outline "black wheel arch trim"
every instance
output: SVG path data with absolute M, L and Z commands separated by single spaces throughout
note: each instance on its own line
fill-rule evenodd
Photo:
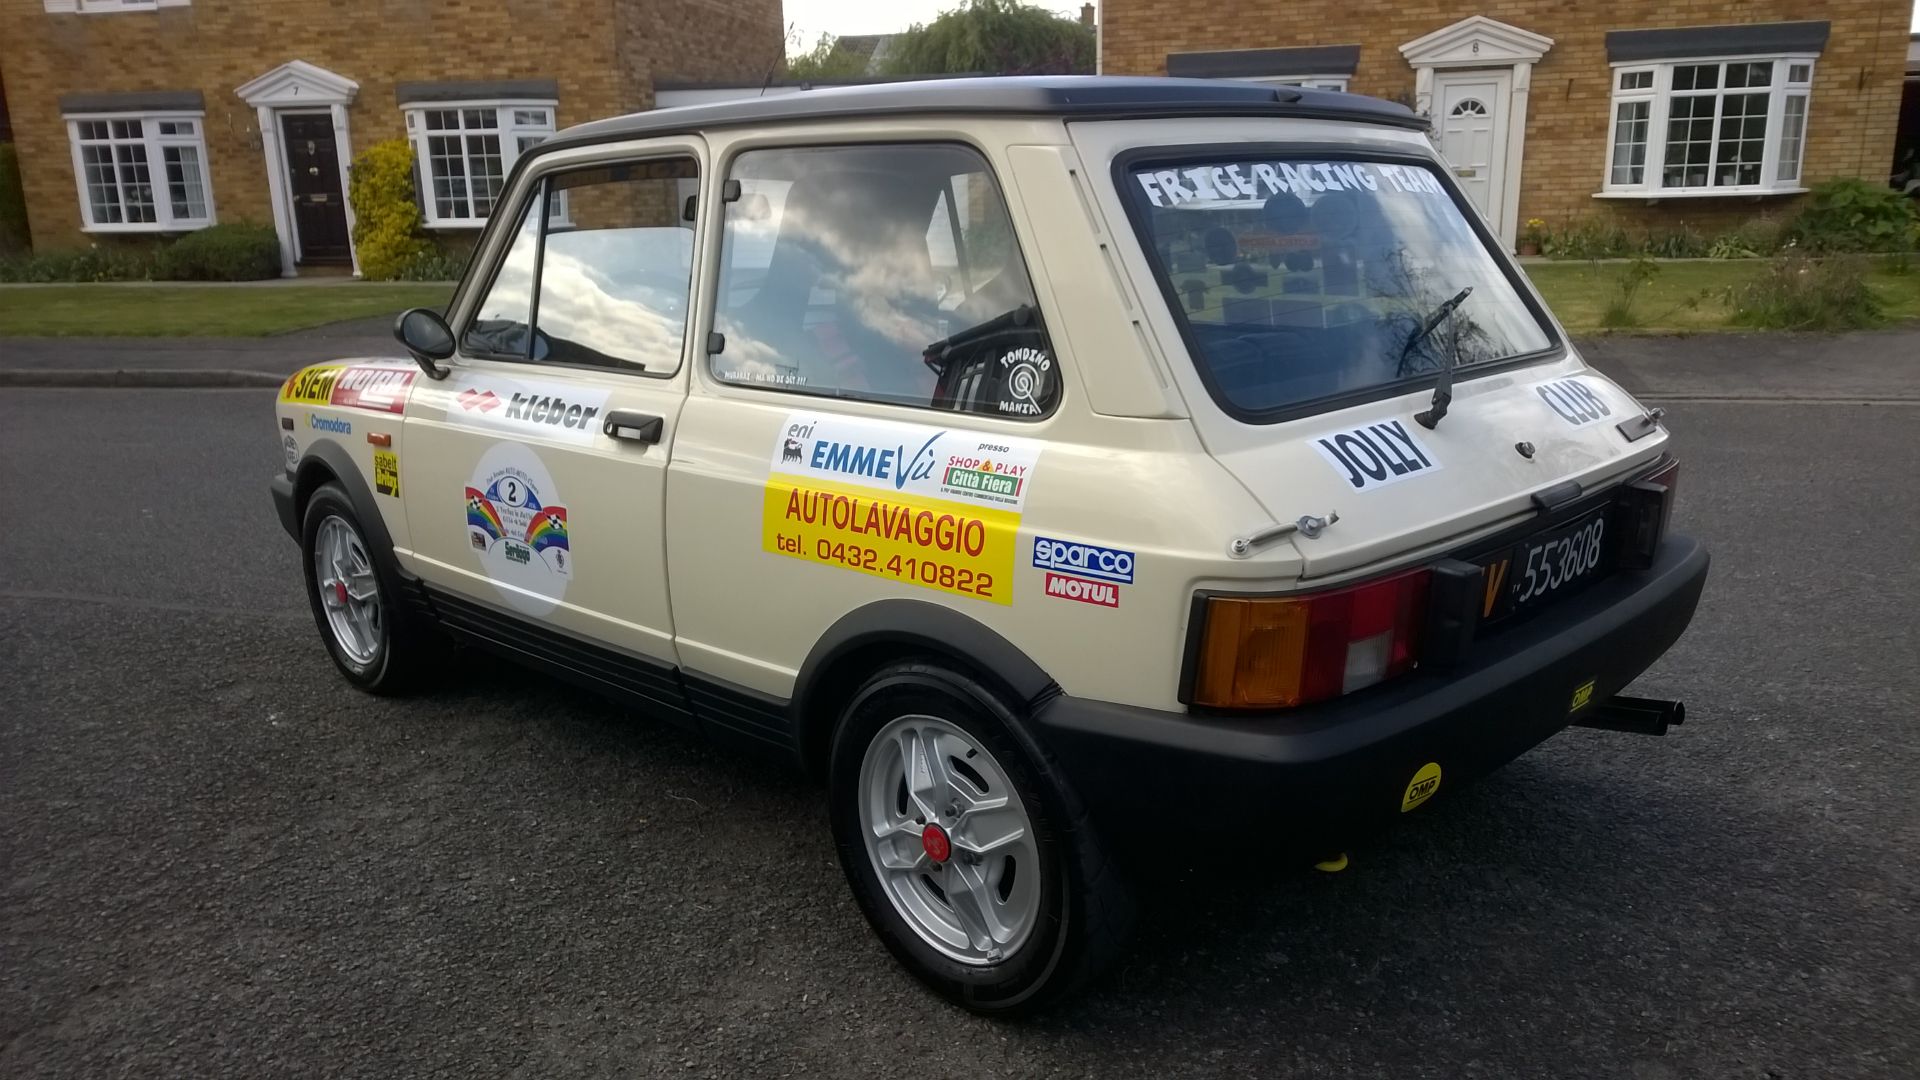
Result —
M 301 493 L 308 494 L 326 480 L 313 481 L 316 469 L 329 472 L 345 493 L 374 556 L 385 564 L 385 569 L 398 580 L 411 582 L 414 577 L 402 569 L 393 553 L 394 545 L 374 495 L 357 464 L 345 448 L 332 439 L 318 439 L 307 448 L 293 474 L 292 487 L 294 496 L 293 521 L 296 530 L 303 526 L 305 508 Z
M 833 699 L 837 670 L 843 661 L 860 653 L 883 648 L 896 653 L 919 653 L 965 665 L 1010 694 L 1020 706 L 1036 706 L 1059 692 L 1058 686 L 1045 670 L 999 633 L 959 611 L 920 600 L 897 598 L 868 603 L 843 615 L 820 636 L 799 670 L 789 704 L 789 720 L 805 765 L 814 772 L 823 764 L 818 751 L 837 716 L 822 715 L 821 703 Z

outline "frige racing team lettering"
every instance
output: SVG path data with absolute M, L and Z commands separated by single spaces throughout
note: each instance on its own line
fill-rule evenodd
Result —
M 1158 169 L 1135 174 L 1145 196 L 1155 207 L 1170 207 L 1196 202 L 1247 201 L 1257 203 L 1284 191 L 1302 197 L 1329 192 L 1358 191 L 1425 197 L 1445 197 L 1445 191 L 1429 169 L 1383 163 L 1249 161 Z
M 773 450 L 763 507 L 763 550 L 945 592 L 1005 604 L 1011 603 L 1015 544 L 1022 506 L 1039 456 L 1039 445 L 1030 441 L 909 425 L 792 413 L 784 423 Z

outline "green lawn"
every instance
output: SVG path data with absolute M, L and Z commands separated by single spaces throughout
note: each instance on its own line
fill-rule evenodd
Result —
M 439 283 L 355 283 L 331 285 L 198 286 L 192 285 L 61 285 L 30 287 L 0 287 L 0 336 L 262 336 L 344 320 L 394 314 L 414 306 L 445 307 L 453 286 Z
M 1761 260 L 1661 262 L 1658 273 L 1636 294 L 1632 309 L 1638 323 L 1635 329 L 1659 331 L 1709 331 L 1726 329 L 1728 312 L 1721 299 L 1727 288 L 1759 272 L 1766 264 Z M 1529 263 L 1524 268 L 1568 330 L 1574 334 L 1599 332 L 1602 328 L 1602 311 L 1617 294 L 1616 283 L 1628 267 L 1625 263 L 1568 262 Z M 1868 281 L 1890 320 L 1920 319 L 1920 267 L 1904 275 L 1892 273 L 1882 261 L 1870 272 Z

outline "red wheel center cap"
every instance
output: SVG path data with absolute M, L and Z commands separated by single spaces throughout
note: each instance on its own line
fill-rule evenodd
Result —
M 924 851 L 935 863 L 945 863 L 952 853 L 948 834 L 938 824 L 929 824 L 924 827 L 921 837 Z
M 348 591 L 343 581 L 335 581 L 334 588 L 337 603 L 345 605 L 348 600 Z

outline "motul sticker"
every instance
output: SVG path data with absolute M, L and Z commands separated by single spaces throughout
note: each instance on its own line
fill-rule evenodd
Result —
M 445 417 L 451 423 L 525 437 L 577 444 L 591 443 L 601 435 L 601 416 L 609 395 L 606 390 L 576 385 L 475 374 L 460 376 L 450 382 Z
M 1045 576 L 1045 593 L 1049 596 L 1063 598 L 1113 608 L 1119 607 L 1119 586 L 1110 582 L 1091 581 L 1049 572 Z
M 1334 466 L 1355 491 L 1369 491 L 1395 483 L 1413 476 L 1439 470 L 1442 463 L 1400 420 L 1390 420 L 1323 435 L 1313 440 L 1314 445 L 1324 459 Z
M 1575 428 L 1581 428 L 1609 418 L 1614 414 L 1607 402 L 1580 378 L 1564 378 L 1535 384 L 1532 389 L 1555 414 Z

